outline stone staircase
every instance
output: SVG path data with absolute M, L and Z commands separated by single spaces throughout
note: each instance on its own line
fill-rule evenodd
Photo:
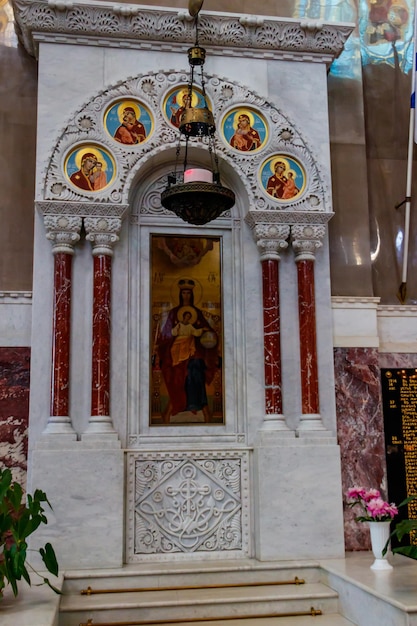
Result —
M 352 622 L 338 614 L 338 594 L 322 582 L 320 569 L 316 563 L 261 563 L 257 561 L 248 560 L 244 561 L 222 561 L 146 564 L 125 567 L 121 570 L 66 573 L 60 607 L 59 626 L 167 626 L 172 623 L 178 626 L 255 626 L 271 626 L 275 625 L 302 626 L 312 623 L 312 617 L 316 626 L 353 626 Z

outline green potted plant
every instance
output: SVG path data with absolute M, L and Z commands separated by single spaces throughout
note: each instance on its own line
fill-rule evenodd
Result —
M 403 519 L 397 523 L 389 538 L 396 538 L 400 543 L 403 538 L 413 532 L 417 532 L 417 519 Z M 411 558 L 417 560 L 417 545 L 409 545 L 401 546 L 402 545 L 392 548 L 392 552 L 401 554 Z M 405 506 L 410 502 L 417 499 L 416 494 L 407 498 L 399 504 L 399 508 Z M 388 550 L 389 540 L 384 549 L 384 554 Z
M 37 489 L 33 495 L 26 494 L 26 503 L 24 499 L 23 489 L 20 484 L 12 481 L 12 473 L 10 469 L 0 469 L 0 600 L 7 583 L 11 585 L 14 595 L 18 595 L 18 583 L 22 578 L 31 586 L 30 573 L 36 575 L 43 581 L 37 584 L 47 584 L 56 594 L 61 592 L 51 584 L 49 580 L 36 571 L 27 561 L 27 553 L 28 549 L 27 538 L 42 524 L 48 523 L 42 506 L 46 503 L 52 508 L 44 492 Z M 36 550 L 40 555 L 48 571 L 56 577 L 58 574 L 58 565 L 54 549 L 49 542 L 44 547 Z

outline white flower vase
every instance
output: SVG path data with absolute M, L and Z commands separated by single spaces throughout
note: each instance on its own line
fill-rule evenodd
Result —
M 389 538 L 390 532 L 390 521 L 383 522 L 381 521 L 376 521 L 374 522 L 368 522 L 370 531 L 372 551 L 375 559 L 371 567 L 372 570 L 377 571 L 388 571 L 393 569 L 387 559 L 388 550 L 383 557 L 382 552 Z

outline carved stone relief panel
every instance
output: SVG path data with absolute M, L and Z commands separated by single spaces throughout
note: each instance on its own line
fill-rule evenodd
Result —
M 195 451 L 128 453 L 128 537 L 127 560 L 131 562 L 148 558 L 164 560 L 181 555 L 188 558 L 193 555 L 206 558 L 235 558 L 249 555 L 249 483 L 248 450 L 230 451 Z

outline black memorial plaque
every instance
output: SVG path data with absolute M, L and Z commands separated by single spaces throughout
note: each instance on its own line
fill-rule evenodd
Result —
M 388 485 L 388 495 L 389 501 L 398 504 L 408 497 L 417 494 L 417 369 L 394 369 L 381 369 L 382 396 L 385 434 L 385 444 Z M 417 499 L 400 509 L 396 521 L 417 518 Z M 413 544 L 417 545 L 417 537 L 414 532 L 410 540 Z M 403 541 L 401 545 L 408 545 L 409 541 Z M 394 546 L 399 542 L 393 542 Z

